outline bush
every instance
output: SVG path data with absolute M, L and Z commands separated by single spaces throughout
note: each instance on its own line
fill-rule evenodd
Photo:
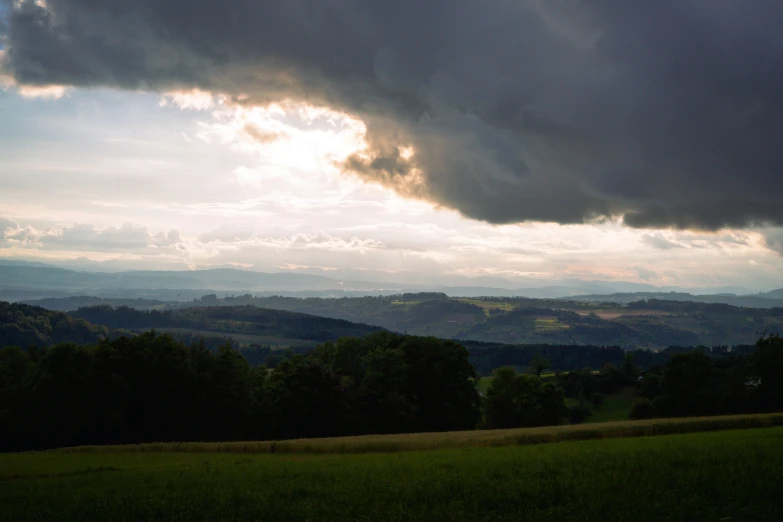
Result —
M 583 406 L 576 405 L 569 408 L 569 424 L 579 424 L 584 422 L 592 415 L 592 411 L 588 408 Z
M 649 399 L 645 398 L 642 398 L 637 400 L 631 409 L 629 413 L 629 418 L 633 420 L 650 419 L 653 415 L 653 410 L 652 405 Z

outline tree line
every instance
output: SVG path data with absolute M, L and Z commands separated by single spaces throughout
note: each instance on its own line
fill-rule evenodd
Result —
M 46 348 L 0 348 L 0 451 L 39 449 L 88 444 L 114 444 L 159 441 L 214 441 L 334 436 L 357 434 L 460 430 L 475 428 L 481 416 L 481 406 L 473 369 L 464 348 L 455 342 L 380 332 L 363 338 L 349 337 L 319 345 L 306 356 L 297 354 L 280 361 L 273 370 L 263 366 L 252 367 L 229 343 L 211 351 L 202 343 L 187 345 L 153 331 L 136 336 L 107 339 L 92 345 L 64 343 Z
M 699 351 L 685 351 L 673 354 L 665 364 L 653 368 L 640 377 L 638 383 L 638 392 L 641 397 L 630 412 L 632 418 L 702 416 L 781 411 L 783 407 L 783 339 L 778 335 L 768 335 L 759 340 L 751 353 L 730 353 L 723 357 L 712 358 Z
M 216 441 L 273 439 L 541 426 L 584 421 L 592 407 L 599 406 L 603 395 L 634 384 L 642 397 L 630 413 L 633 418 L 775 411 L 783 409 L 783 340 L 776 335 L 761 339 L 752 353 L 713 357 L 699 351 L 674 353 L 666 363 L 642 373 L 629 353 L 618 366 L 608 362 L 597 372 L 588 369 L 542 377 L 541 372 L 552 364 L 541 354 L 526 362 L 536 368 L 534 373 L 518 373 L 511 367 L 499 368 L 484 397 L 478 391 L 478 375 L 470 363 L 467 349 L 454 341 L 381 332 L 322 343 L 307 354 L 292 354 L 270 366 L 252 366 L 229 342 L 211 350 L 201 339 L 188 345 L 153 331 L 136 336 L 105 339 L 95 344 L 62 343 L 50 347 L 0 348 L 0 452 L 92 444 L 117 444 L 162 441 Z M 567 409 L 565 397 L 577 400 Z
M 636 365 L 642 370 L 663 366 L 674 354 L 695 351 L 702 353 L 710 359 L 723 358 L 730 356 L 746 356 L 756 350 L 754 345 L 724 346 L 709 347 L 703 346 L 673 346 L 657 351 L 640 349 L 628 351 L 618 346 L 606 346 L 563 344 L 505 344 L 474 341 L 459 341 L 469 350 L 471 363 L 480 375 L 490 375 L 494 369 L 505 366 L 522 367 L 527 366 L 536 353 L 543 356 L 549 361 L 551 370 L 563 372 L 587 368 L 598 371 L 608 362 L 619 368 L 623 364 L 629 352 Z

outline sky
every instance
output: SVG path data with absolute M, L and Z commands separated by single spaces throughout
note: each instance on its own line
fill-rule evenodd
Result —
M 570 279 L 622 281 L 689 288 L 739 286 L 754 291 L 783 287 L 782 120 L 783 112 L 783 7 L 773 0 L 661 0 L 655 3 L 569 0 L 470 1 L 290 0 L 285 1 L 205 0 L 197 5 L 181 0 L 0 0 L 0 257 L 57 262 L 82 258 L 113 269 L 188 269 L 231 266 L 267 271 L 295 271 L 379 281 L 457 284 L 487 281 L 512 287 Z

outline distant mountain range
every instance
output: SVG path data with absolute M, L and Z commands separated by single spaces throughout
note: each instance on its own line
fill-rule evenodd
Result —
M 601 294 L 575 296 L 569 299 L 574 301 L 615 303 L 624 304 L 650 299 L 672 301 L 724 304 L 741 307 L 754 308 L 770 308 L 783 307 L 783 288 L 769 292 L 749 295 L 722 294 L 702 295 L 680 292 L 644 292 Z
M 689 289 L 687 294 L 682 288 L 672 287 L 661 288 L 650 285 L 626 282 L 586 281 L 573 279 L 547 282 L 538 280 L 525 281 L 525 287 L 513 288 L 513 283 L 495 278 L 462 278 L 461 281 L 482 283 L 474 285 L 417 285 L 379 281 L 343 280 L 327 276 L 293 272 L 270 273 L 228 268 L 185 271 L 143 271 L 93 272 L 71 270 L 31 261 L 0 260 L 0 299 L 15 301 L 57 297 L 88 296 L 169 301 L 191 301 L 213 292 L 220 296 L 250 294 L 257 296 L 282 295 L 296 297 L 354 297 L 368 295 L 392 295 L 407 292 L 438 291 L 453 296 L 470 297 L 489 296 L 549 299 L 568 298 L 588 301 L 605 300 L 628 302 L 643 299 L 687 300 L 733 304 L 739 306 L 768 307 L 783 306 L 783 289 L 760 294 L 749 294 L 745 289 L 732 287 Z
M 305 292 L 330 294 L 348 292 L 361 294 L 384 292 L 394 294 L 404 290 L 400 285 L 354 281 L 340 281 L 322 276 L 292 273 L 269 273 L 232 269 L 217 269 L 186 271 L 81 272 L 59 268 L 6 262 L 0 265 L 0 298 L 15 301 L 38 298 L 86 295 L 103 297 L 148 298 L 177 301 L 188 301 L 210 293 L 228 293 L 235 294 L 254 293 Z

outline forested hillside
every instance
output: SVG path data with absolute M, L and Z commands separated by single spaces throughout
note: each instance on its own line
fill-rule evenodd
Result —
M 0 348 L 4 346 L 36 346 L 40 347 L 62 342 L 93 343 L 109 336 L 109 330 L 103 326 L 97 326 L 82 318 L 72 317 L 60 312 L 54 312 L 43 308 L 20 304 L 13 304 L 0 301 Z
M 333 298 L 255 297 L 249 294 L 220 298 L 214 293 L 188 303 L 80 297 L 64 298 L 34 301 L 61 310 L 74 310 L 89 305 L 107 305 L 157 311 L 180 310 L 188 308 L 249 306 L 300 313 L 376 326 L 400 333 L 506 344 L 537 344 L 619 346 L 628 349 L 661 349 L 670 346 L 711 346 L 752 344 L 764 332 L 773 333 L 783 331 L 783 308 L 746 308 L 717 303 L 656 300 L 639 301 L 626 304 L 576 302 L 567 300 L 489 297 L 485 298 L 453 298 L 441 293 L 412 293 L 392 296 L 377 296 Z M 148 320 L 153 316 L 143 316 L 144 327 L 152 326 Z
M 109 327 L 136 330 L 147 330 L 153 328 L 173 328 L 212 332 L 229 335 L 246 335 L 269 336 L 299 340 L 321 341 L 332 340 L 345 336 L 361 336 L 374 332 L 383 331 L 380 327 L 354 323 L 344 320 L 321 317 L 305 314 L 259 308 L 251 306 L 219 307 L 202 307 L 160 311 L 159 310 L 145 311 L 127 307 L 103 306 L 81 308 L 72 314 L 76 317 Z
M 256 297 L 248 295 L 220 299 L 213 295 L 202 299 L 214 306 L 247 305 L 305 313 L 376 325 L 393 331 L 418 335 L 430 335 L 467 341 L 477 341 L 507 344 L 538 344 L 620 346 L 627 349 L 660 349 L 675 345 L 684 346 L 746 345 L 754 343 L 763 332 L 783 332 L 783 308 L 745 308 L 730 305 L 656 300 L 634 302 L 629 304 L 585 303 L 564 300 L 487 297 L 471 299 L 450 298 L 443 294 L 409 294 L 393 296 L 329 299 L 320 298 Z
M 115 307 L 124 306 L 136 309 L 143 310 L 161 309 L 166 308 L 169 302 L 151 299 L 131 298 L 107 298 L 91 296 L 72 296 L 68 297 L 58 297 L 46 298 L 24 301 L 24 303 L 45 308 L 49 310 L 68 312 L 76 311 L 80 308 L 107 305 Z
M 535 357 L 539 356 L 548 360 L 548 371 L 563 372 L 584 369 L 598 370 L 607 363 L 620 367 L 630 354 L 637 368 L 645 370 L 665 364 L 674 354 L 695 351 L 711 358 L 717 358 L 733 356 L 746 356 L 755 349 L 755 345 L 740 345 L 730 348 L 726 346 L 709 347 L 701 346 L 672 346 L 656 351 L 640 349 L 626 351 L 618 346 L 606 346 L 561 344 L 504 344 L 474 341 L 460 341 L 470 352 L 470 361 L 480 375 L 489 375 L 493 370 L 505 366 L 511 366 L 522 369 L 529 368 Z

